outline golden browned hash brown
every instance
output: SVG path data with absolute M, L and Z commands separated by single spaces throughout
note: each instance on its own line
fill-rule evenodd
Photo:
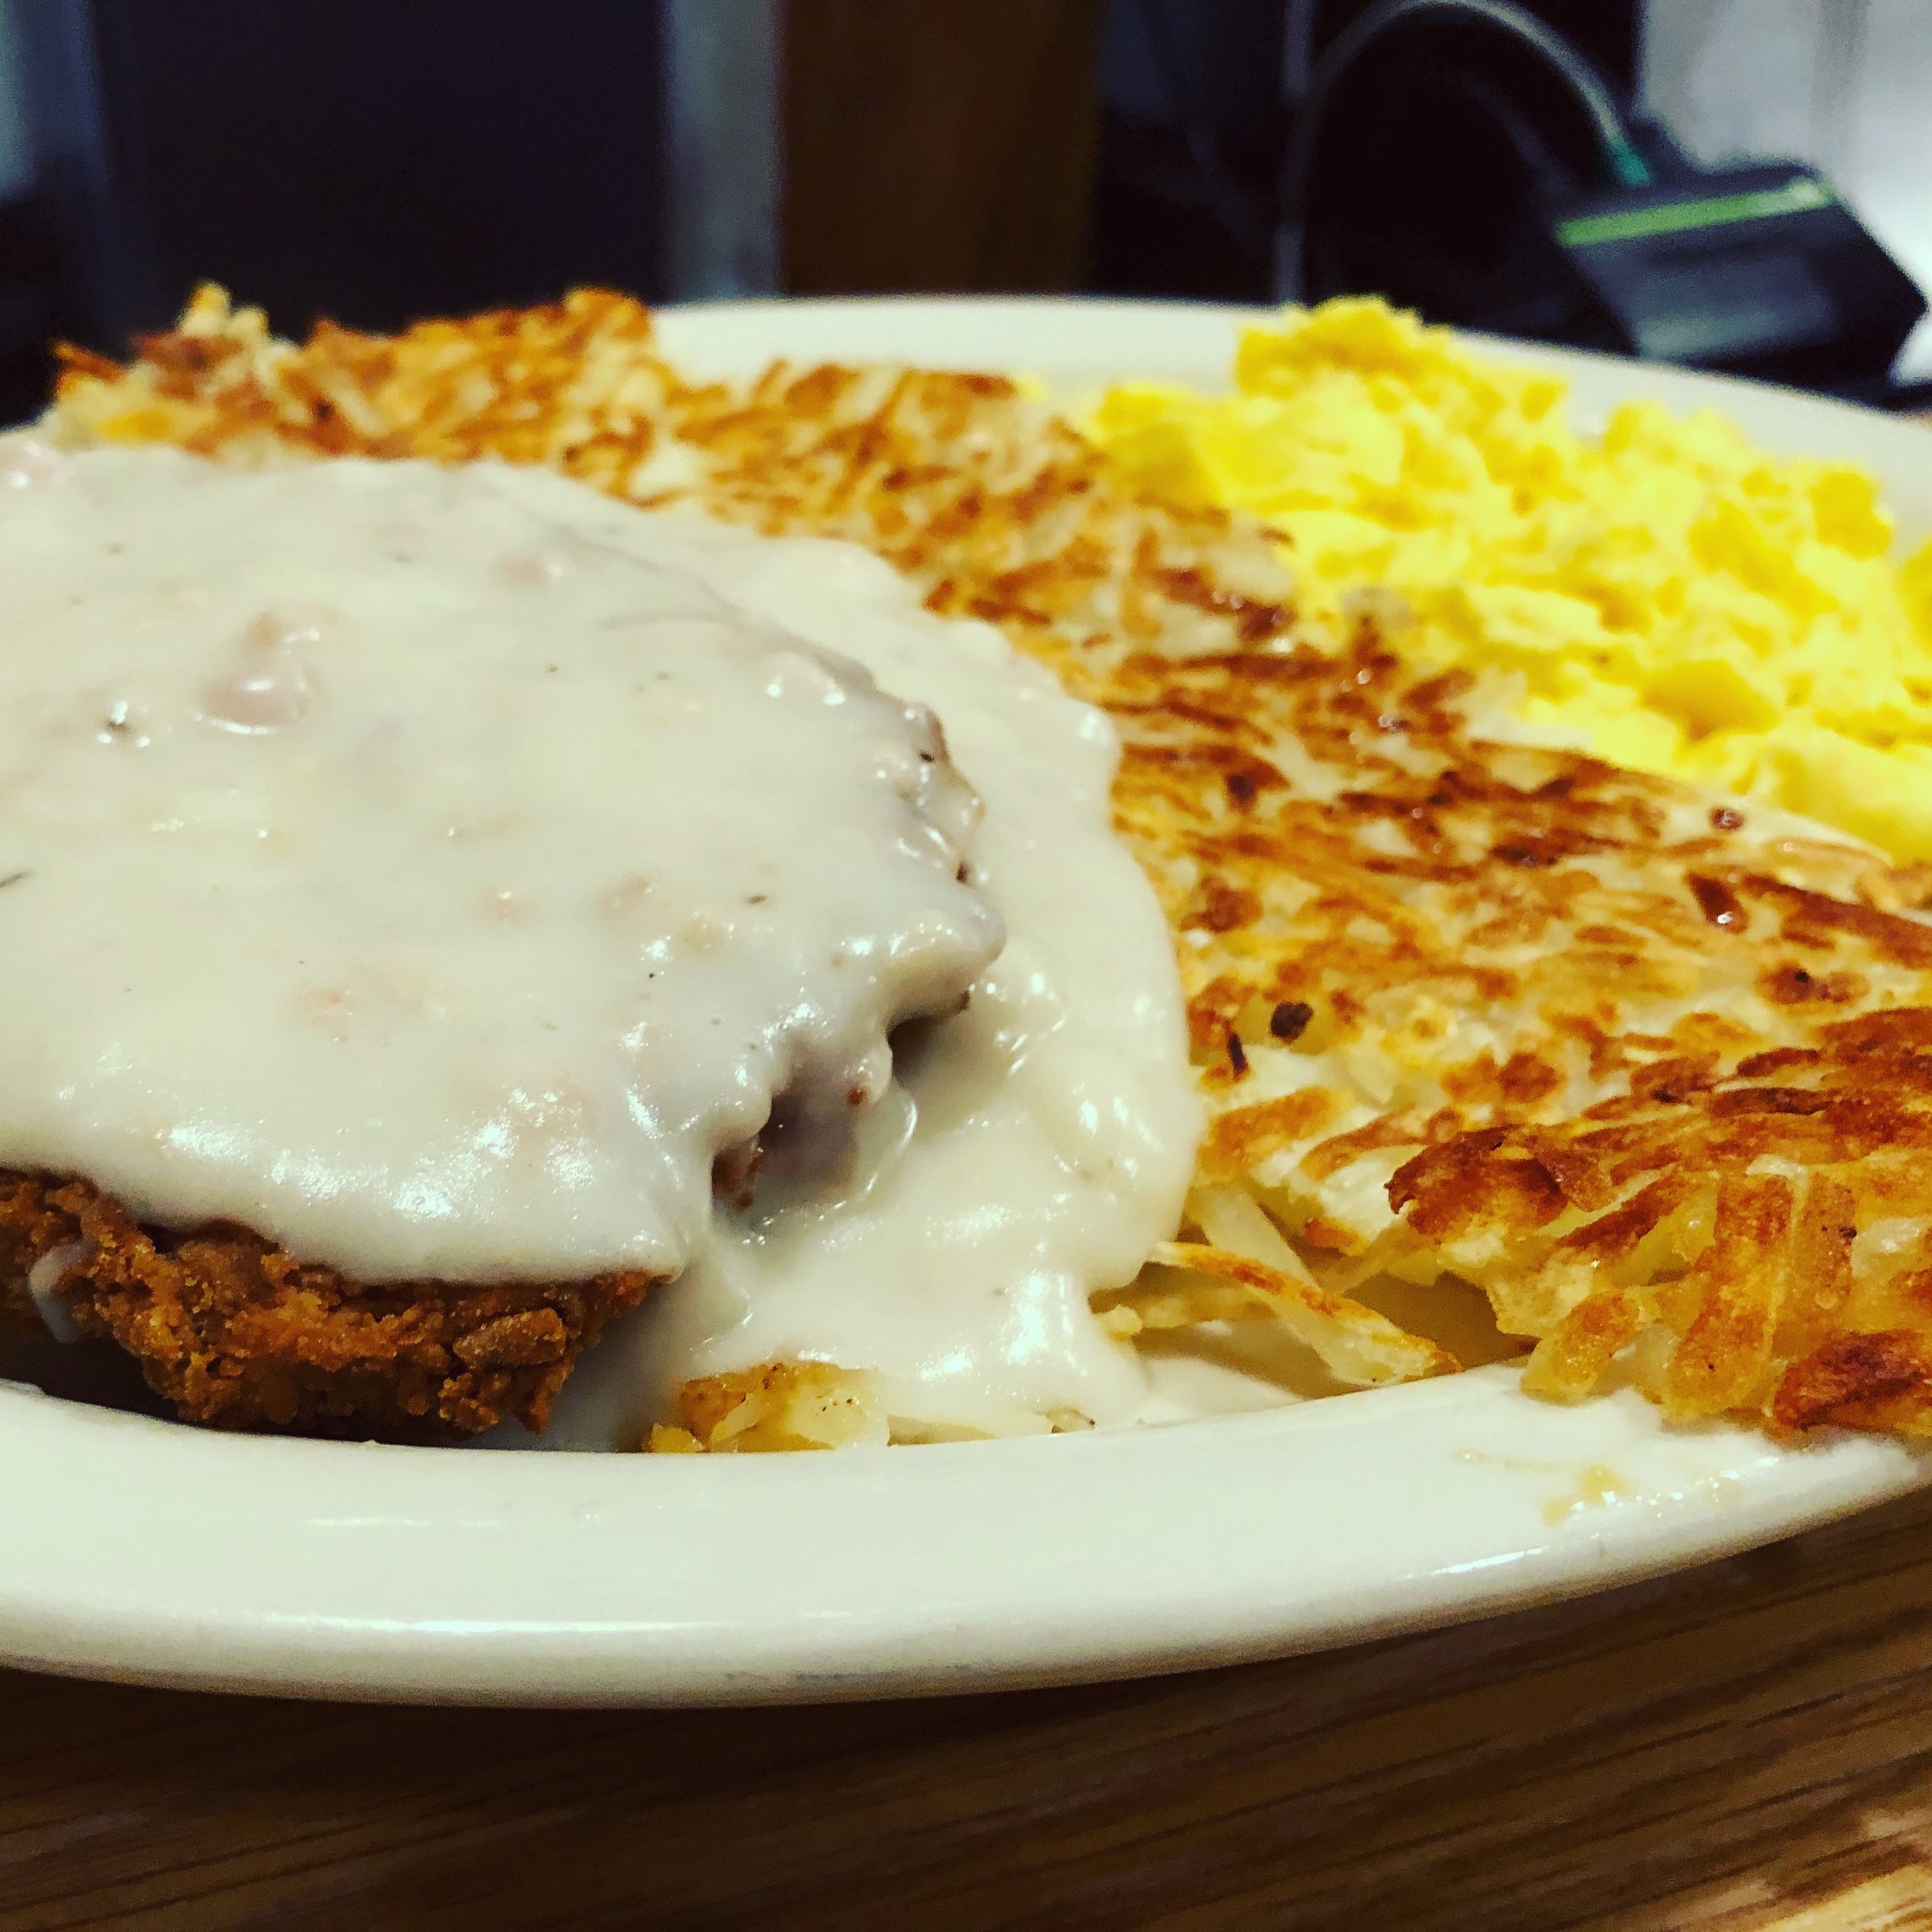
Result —
M 70 437 L 166 440 L 226 461 L 339 454 L 540 461 L 640 504 L 689 503 L 768 531 L 836 535 L 864 543 L 923 583 L 935 611 L 985 617 L 1114 717 L 1125 743 L 1116 815 L 1175 926 L 1198 1070 L 1213 1117 L 1184 1233 L 1132 1287 L 1104 1298 L 1114 1333 L 1271 1312 L 1356 1384 L 1434 1372 L 1454 1362 L 1372 1307 L 1386 1287 L 1481 1287 L 1507 1332 L 1535 1340 L 1529 1386 L 1566 1398 L 1628 1376 L 1678 1417 L 1741 1413 L 1788 1431 L 1825 1423 L 1932 1432 L 1932 932 L 1926 879 L 1817 828 L 1565 750 L 1521 744 L 1480 687 L 1406 670 L 1366 611 L 1344 638 L 1301 625 L 1271 533 L 1218 514 L 1141 502 L 1075 433 L 1000 377 L 777 365 L 747 386 L 683 381 L 658 352 L 648 313 L 620 296 L 579 291 L 559 304 L 369 337 L 325 325 L 298 348 L 210 289 L 130 368 L 70 355 L 58 417 Z M 693 1444 L 764 1392 L 746 1385 L 685 1405 Z
M 893 1440 L 889 1417 L 869 1376 L 815 1362 L 770 1363 L 748 1372 L 719 1375 L 687 1383 L 678 1393 L 678 1423 L 653 1427 L 648 1446 L 657 1453 L 794 1451 L 887 1443 Z
M 478 1285 L 437 1282 L 357 1284 L 330 1268 L 303 1264 L 247 1230 L 221 1223 L 176 1235 L 139 1225 L 121 1204 L 84 1180 L 59 1181 L 0 1169 L 0 1309 L 11 1326 L 39 1325 L 40 1317 L 26 1284 L 36 1263 L 51 1256 L 59 1282 L 46 1284 L 80 1334 L 113 1342 L 140 1361 L 149 1383 L 188 1420 L 226 1426 L 427 1437 L 473 1434 L 512 1416 L 539 1430 L 578 1353 L 595 1342 L 606 1320 L 640 1301 L 652 1277 L 632 1272 L 565 1283 Z

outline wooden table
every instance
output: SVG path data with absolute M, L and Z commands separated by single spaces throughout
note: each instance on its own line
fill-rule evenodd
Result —
M 910 1932 L 1347 1928 L 1349 1932 L 1502 1932 L 1577 1926 L 1617 1932 L 1849 1932 L 1932 1923 L 1932 1495 L 1733 1560 L 1580 1602 L 1325 1656 L 1134 1684 L 934 1702 L 771 1712 L 562 1713 L 304 1706 L 0 1675 L 0 1932 L 136 1927 L 185 1931 L 362 1932 L 678 1927 L 679 1932 Z

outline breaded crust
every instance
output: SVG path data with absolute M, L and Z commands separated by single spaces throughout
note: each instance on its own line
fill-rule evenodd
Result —
M 149 1384 L 189 1422 L 413 1440 L 471 1435 L 511 1417 L 538 1430 L 581 1350 L 594 1344 L 606 1321 L 640 1302 L 655 1277 L 636 1271 L 568 1281 L 485 1284 L 433 1281 L 360 1284 L 328 1267 L 303 1263 L 249 1229 L 221 1223 L 179 1233 L 138 1224 L 122 1204 L 88 1182 L 0 1170 L 0 1315 L 8 1326 L 39 1325 L 43 1313 L 26 1285 L 37 1262 L 56 1256 L 40 1290 L 83 1335 L 111 1341 L 138 1360 Z
M 54 427 L 74 440 L 165 441 L 233 463 L 340 453 L 542 462 L 634 503 L 689 503 L 754 529 L 859 541 L 918 581 L 935 611 L 987 618 L 1111 716 L 1124 743 L 1115 817 L 1175 928 L 1198 1077 L 1212 1120 L 1188 1219 L 1205 1239 L 1175 1243 L 1106 1312 L 1122 1335 L 1271 1308 L 1346 1383 L 1405 1378 L 1450 1365 L 1372 1306 L 1376 1286 L 1480 1287 L 1505 1332 L 1536 1343 L 1527 1385 L 1564 1399 L 1628 1376 L 1676 1419 L 1735 1414 L 1783 1432 L 1834 1423 L 1932 1436 L 1932 878 L 1778 814 L 1554 747 L 1522 743 L 1494 692 L 1404 662 L 1396 608 L 1365 608 L 1343 637 L 1303 623 L 1270 533 L 1216 511 L 1145 501 L 1100 454 L 999 377 L 776 364 L 750 385 L 688 383 L 659 353 L 648 312 L 619 296 L 580 290 L 558 304 L 368 337 L 324 325 L 298 347 L 210 288 L 129 368 L 70 354 Z M 796 1437 L 798 1389 L 757 1369 L 729 1389 L 693 1386 L 682 1434 L 701 1447 L 751 1403 Z

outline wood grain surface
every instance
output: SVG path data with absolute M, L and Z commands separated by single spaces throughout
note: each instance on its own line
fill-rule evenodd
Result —
M 784 9 L 785 287 L 794 294 L 940 291 L 1062 292 L 1082 285 L 1099 121 L 1095 75 L 1102 10 L 1099 0 L 788 0 Z
M 950 1700 L 769 1712 L 558 1713 L 309 1706 L 0 1675 L 0 1932 L 138 1927 L 184 1932 L 676 1927 L 835 1932 L 1311 1927 L 1424 1932 L 1589 1927 L 1595 1932 L 1850 1932 L 1932 1924 L 1932 1495 L 1722 1564 L 1573 1604 L 1321 1657 L 1134 1684 Z

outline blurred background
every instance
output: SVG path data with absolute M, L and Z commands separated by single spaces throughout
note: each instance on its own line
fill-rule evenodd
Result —
M 1263 302 L 1372 289 L 1459 324 L 1757 373 L 1896 406 L 1923 406 L 1932 351 L 1920 288 L 1932 275 L 1932 0 L 343 0 L 300 9 L 226 0 L 0 0 L 0 420 L 28 413 L 44 393 L 51 335 L 112 350 L 171 318 L 197 280 L 219 279 L 294 333 L 321 315 L 377 329 L 422 315 L 539 300 L 588 280 L 658 300 L 886 291 L 1085 292 Z

